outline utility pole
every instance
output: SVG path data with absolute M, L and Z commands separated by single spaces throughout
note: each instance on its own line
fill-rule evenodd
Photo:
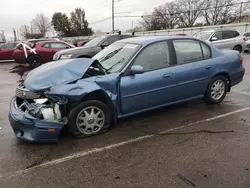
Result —
M 242 12 L 242 6 L 243 2 L 241 2 L 240 9 L 240 15 L 238 23 L 239 22 L 240 23 L 241 22 Z
M 112 28 L 113 34 L 115 29 L 114 22 L 114 0 L 112 0 Z

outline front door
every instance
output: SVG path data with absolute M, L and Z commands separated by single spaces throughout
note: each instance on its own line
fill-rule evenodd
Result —
M 165 41 L 152 44 L 144 48 L 134 60 L 133 65 L 141 65 L 144 69 L 144 73 L 135 75 L 128 75 L 121 78 L 120 88 L 122 111 L 123 114 L 126 114 L 162 105 L 171 101 L 174 97 L 172 90 L 174 86 L 174 79 L 172 76 L 171 68 L 169 68 L 173 62 L 170 56 L 168 44 Z

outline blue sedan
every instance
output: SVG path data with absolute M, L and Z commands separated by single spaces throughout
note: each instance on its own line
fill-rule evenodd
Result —
M 223 100 L 232 87 L 241 82 L 245 73 L 242 63 L 242 59 L 239 53 L 235 51 L 221 51 L 203 41 L 194 38 L 181 36 L 159 37 L 139 37 L 122 40 L 114 43 L 99 53 L 91 59 L 86 58 L 69 60 L 62 60 L 45 64 L 35 69 L 29 73 L 23 85 L 17 87 L 16 93 L 11 102 L 9 116 L 10 123 L 17 137 L 30 142 L 52 142 L 57 141 L 63 127 L 67 126 L 69 131 L 77 138 L 87 137 L 105 132 L 119 119 L 165 106 L 199 98 L 210 104 L 218 104 Z

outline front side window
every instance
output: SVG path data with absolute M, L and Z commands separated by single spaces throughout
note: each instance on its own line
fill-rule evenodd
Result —
M 201 31 L 203 32 L 199 32 L 193 35 L 195 37 L 199 39 L 206 40 L 208 40 L 212 33 L 211 31 Z
M 43 46 L 43 47 L 48 48 L 50 48 L 50 43 L 45 43 Z
M 183 64 L 192 62 L 199 61 L 203 59 L 203 55 L 201 47 L 200 42 L 193 40 L 174 40 L 173 43 L 175 50 L 177 59 L 177 63 L 179 64 Z
M 169 50 L 167 42 L 157 42 L 159 43 L 155 43 L 148 46 L 137 56 L 134 62 L 134 65 L 139 65 L 143 67 L 145 72 L 164 68 L 169 66 L 170 65 L 170 61 Z
M 121 39 L 121 36 L 119 35 L 114 35 L 116 36 L 111 36 L 107 38 L 104 42 L 106 43 L 107 41 L 108 45 L 109 45 Z
M 113 73 L 121 71 L 122 69 L 128 62 L 132 57 L 138 50 L 141 46 L 138 44 L 132 44 L 128 43 L 116 42 L 111 45 L 103 50 L 92 58 L 93 59 L 97 59 L 100 63 L 106 70 L 109 73 Z
M 96 37 L 92 39 L 83 46 L 88 47 L 93 47 L 99 45 L 99 43 L 100 43 L 107 37 L 105 36 L 99 36 L 101 37 Z
M 211 38 L 211 39 L 222 40 L 222 31 L 219 31 L 215 32 Z

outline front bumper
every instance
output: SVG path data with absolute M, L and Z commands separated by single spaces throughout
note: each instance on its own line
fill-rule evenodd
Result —
M 23 140 L 34 143 L 55 142 L 57 142 L 59 138 L 60 133 L 62 129 L 66 124 L 67 123 L 55 122 L 51 122 L 40 120 L 31 116 L 26 112 L 24 112 L 16 106 L 16 97 L 13 97 L 10 104 L 9 119 L 10 123 L 17 138 Z

